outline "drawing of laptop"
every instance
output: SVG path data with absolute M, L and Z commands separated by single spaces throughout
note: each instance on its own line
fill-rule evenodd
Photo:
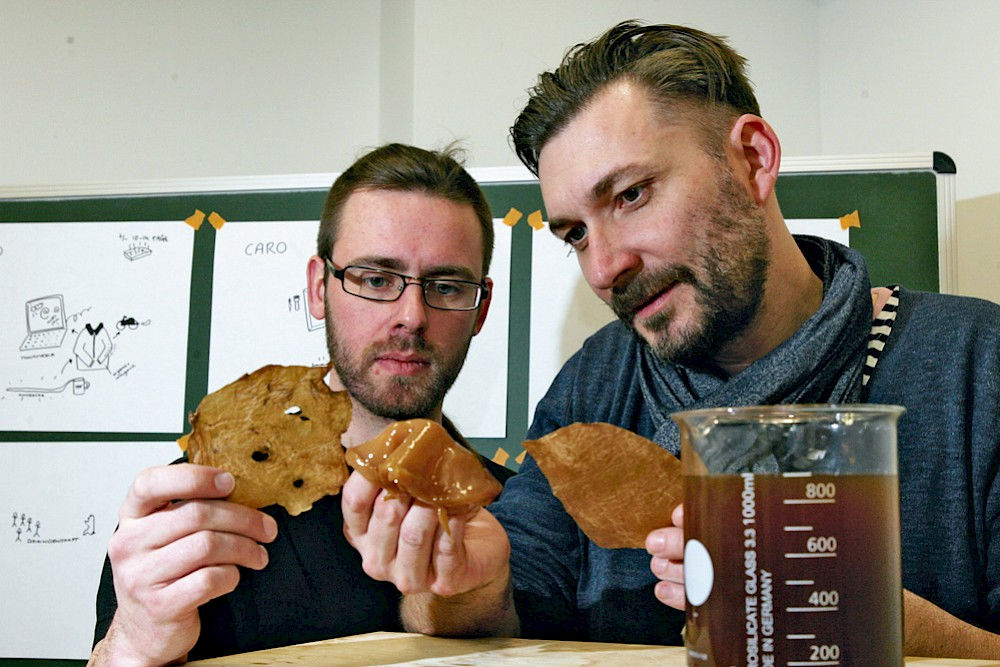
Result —
M 28 334 L 20 346 L 20 351 L 26 351 L 59 347 L 62 343 L 67 331 L 62 295 L 52 295 L 29 300 L 25 305 Z

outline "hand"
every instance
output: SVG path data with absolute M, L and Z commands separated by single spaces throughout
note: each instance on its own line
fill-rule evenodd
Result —
M 440 596 L 452 596 L 479 588 L 501 577 L 506 577 L 510 548 L 506 533 L 494 517 L 481 507 L 466 516 L 450 516 L 447 520 L 450 536 L 440 527 L 437 510 L 406 497 L 388 498 L 386 492 L 370 482 L 357 472 L 353 472 L 341 491 L 345 534 L 348 540 L 361 555 L 364 571 L 374 579 L 393 583 L 403 594 L 430 593 Z
M 271 542 L 278 532 L 274 519 L 257 510 L 223 500 L 233 489 L 233 476 L 215 468 L 185 464 L 147 468 L 136 477 L 119 512 L 119 527 L 110 540 L 108 552 L 113 571 L 118 607 L 100 652 L 115 662 L 164 663 L 185 657 L 200 635 L 199 605 L 233 590 L 239 581 L 238 566 L 259 570 L 267 564 L 267 552 L 259 542 Z
M 646 550 L 652 556 L 650 564 L 651 571 L 661 580 L 655 585 L 654 592 L 656 598 L 666 605 L 681 610 L 685 610 L 685 598 L 683 565 L 684 549 L 683 524 L 683 506 L 679 505 L 671 515 L 673 526 L 652 531 L 646 538 Z

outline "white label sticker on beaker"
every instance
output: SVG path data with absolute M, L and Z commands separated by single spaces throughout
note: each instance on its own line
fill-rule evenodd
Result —
M 684 553 L 684 568 L 685 590 L 688 601 L 692 606 L 700 606 L 707 600 L 712 590 L 714 579 L 714 570 L 711 558 L 705 546 L 699 541 L 695 539 L 687 540 Z

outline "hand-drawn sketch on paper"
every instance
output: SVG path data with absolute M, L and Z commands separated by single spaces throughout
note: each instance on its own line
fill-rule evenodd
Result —
M 14 298 L 0 304 L 0 419 L 7 429 L 27 431 L 170 432 L 183 430 L 189 300 L 194 232 L 180 221 L 156 222 L 8 223 L 0 225 L 6 252 L 0 268 L 0 278 Z
M 299 365 L 324 365 L 328 360 L 323 322 L 310 316 L 305 288 L 307 262 L 315 252 L 318 221 L 229 221 L 216 235 L 213 273 L 212 334 L 210 342 L 208 391 L 213 391 L 266 364 Z
M 29 656 L 40 660 L 87 659 L 91 649 L 94 625 L 94 601 L 110 538 L 118 522 L 119 509 L 133 480 L 142 468 L 170 463 L 179 452 L 175 441 L 107 442 L 37 441 L 1 442 L 0 452 L 6 465 L 0 491 L 0 568 L 5 573 L 0 610 L 0 645 L 7 656 Z

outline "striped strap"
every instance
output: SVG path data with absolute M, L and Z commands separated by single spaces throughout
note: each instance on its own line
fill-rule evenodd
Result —
M 898 308 L 900 288 L 897 284 L 888 288 L 891 292 L 881 308 L 875 315 L 869 337 L 867 353 L 862 379 L 862 387 L 867 385 L 889 337 Z M 873 302 L 877 304 L 881 300 L 877 294 L 877 289 L 873 289 Z

